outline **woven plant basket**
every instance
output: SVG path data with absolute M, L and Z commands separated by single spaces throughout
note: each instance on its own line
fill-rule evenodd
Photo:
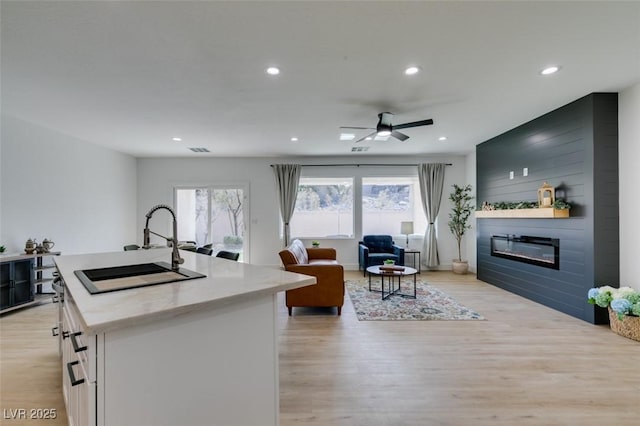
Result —
M 640 342 L 640 317 L 628 316 L 624 316 L 622 320 L 618 319 L 617 313 L 609 307 L 608 310 L 609 311 L 610 327 L 613 332 L 627 338 Z

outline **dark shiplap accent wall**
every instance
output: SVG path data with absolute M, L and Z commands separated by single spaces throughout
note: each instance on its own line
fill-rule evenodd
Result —
M 477 277 L 482 280 L 558 310 L 593 323 L 607 322 L 606 312 L 586 303 L 587 289 L 597 285 L 619 285 L 618 204 L 618 152 L 617 93 L 594 93 L 553 111 L 477 146 L 477 203 L 504 201 L 536 201 L 537 189 L 546 181 L 556 188 L 556 197 L 566 199 L 572 206 L 570 219 L 477 219 Z M 527 235 L 560 239 L 560 270 L 555 270 L 490 256 L 490 236 L 504 234 Z M 509 171 L 514 171 L 514 180 L 509 179 Z M 524 167 L 528 168 L 528 176 L 523 176 Z

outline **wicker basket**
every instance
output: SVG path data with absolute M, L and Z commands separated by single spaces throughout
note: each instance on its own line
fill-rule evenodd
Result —
M 640 341 L 640 317 L 628 316 L 624 316 L 622 320 L 618 319 L 617 313 L 609 307 L 608 309 L 609 313 L 610 325 L 612 331 L 622 336 L 636 341 Z

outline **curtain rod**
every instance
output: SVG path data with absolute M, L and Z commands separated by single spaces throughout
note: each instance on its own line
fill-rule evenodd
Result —
M 300 167 L 332 167 L 347 166 L 351 167 L 372 166 L 378 167 L 383 166 L 411 166 L 416 167 L 420 164 L 378 164 L 372 163 L 366 164 L 367 163 L 363 164 L 301 164 Z M 445 163 L 446 166 L 452 166 L 452 163 Z M 272 163 L 271 167 L 275 167 Z

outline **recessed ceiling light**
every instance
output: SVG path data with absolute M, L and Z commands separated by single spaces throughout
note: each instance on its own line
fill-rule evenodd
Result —
M 293 142 L 297 142 L 300 140 L 296 137 L 291 137 L 290 141 L 291 140 Z
M 420 70 L 420 68 L 416 66 L 409 66 L 411 67 L 406 68 L 404 72 L 407 75 L 413 75 L 417 74 Z
M 266 69 L 266 72 L 270 75 L 277 75 L 280 73 L 280 69 L 276 67 L 270 67 Z
M 369 136 L 364 139 L 368 141 L 369 141 L 373 139 L 373 137 Z
M 173 137 L 172 140 L 176 142 L 181 142 L 182 140 L 182 138 L 178 137 Z
M 355 138 L 355 134 L 349 133 L 341 133 L 340 136 L 340 140 L 343 141 L 349 141 L 354 139 Z
M 551 66 L 544 68 L 540 73 L 543 75 L 550 75 L 555 73 L 559 71 L 560 67 L 558 66 Z
M 443 141 L 447 140 L 447 137 L 446 136 L 442 136 L 438 138 L 439 141 Z

